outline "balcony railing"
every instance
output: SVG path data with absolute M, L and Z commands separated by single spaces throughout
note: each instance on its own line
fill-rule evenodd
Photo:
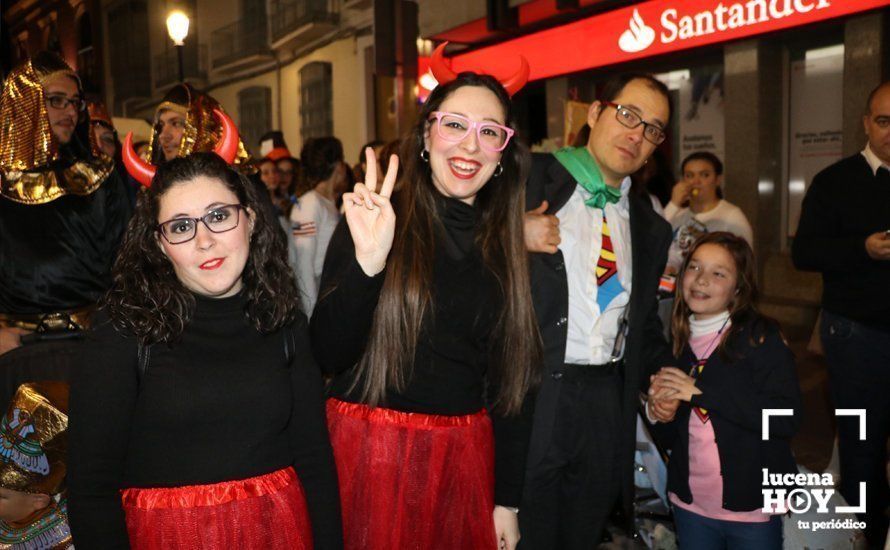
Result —
M 323 23 L 336 24 L 340 15 L 337 11 L 338 1 L 330 2 L 335 6 L 329 9 L 329 0 L 272 0 L 270 4 L 272 41 L 275 42 L 306 25 L 314 23 Z
M 212 64 L 215 69 L 255 55 L 261 55 L 270 53 L 268 42 L 266 19 L 264 18 L 243 19 L 212 31 Z
M 174 47 L 154 57 L 155 87 L 160 88 L 179 81 L 178 53 Z M 185 79 L 206 79 L 206 72 L 207 46 L 186 42 L 183 53 L 183 75 Z

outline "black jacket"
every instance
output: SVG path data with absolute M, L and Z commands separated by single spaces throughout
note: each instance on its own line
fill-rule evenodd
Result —
M 751 511 L 762 507 L 762 469 L 767 468 L 771 474 L 798 473 L 789 443 L 801 422 L 801 396 L 793 355 L 783 340 L 778 328 L 772 323 L 762 323 L 757 328 L 749 321 L 738 334 L 731 335 L 730 356 L 725 358 L 718 349 L 708 359 L 696 383 L 702 394 L 693 397 L 691 403 L 682 403 L 673 421 L 667 425 L 674 433 L 671 458 L 668 467 L 668 490 L 675 493 L 683 502 L 690 503 L 692 499 L 689 487 L 689 424 L 692 405 L 705 408 L 713 425 L 720 460 L 723 483 L 723 508 L 734 511 Z M 767 409 L 794 409 L 794 416 L 771 416 L 769 423 L 769 441 L 762 441 L 762 410 Z M 685 368 L 696 363 L 695 358 L 687 344 L 680 358 L 680 367 Z
M 622 472 L 622 503 L 629 519 L 633 495 L 633 461 L 636 415 L 639 409 L 639 392 L 648 388 L 648 376 L 662 366 L 673 364 L 671 353 L 663 337 L 662 324 L 657 314 L 656 290 L 665 265 L 671 237 L 671 227 L 641 198 L 631 193 L 628 197 L 629 203 L 632 246 L 632 289 L 628 315 L 629 325 L 623 373 L 622 414 L 616 421 L 622 424 L 621 463 L 625 466 Z M 562 251 L 553 254 L 535 253 L 530 257 L 533 301 L 544 344 L 543 380 L 538 394 L 527 468 L 534 468 L 544 455 L 550 440 L 562 381 L 554 373 L 563 366 L 566 347 L 569 304 L 567 275 Z M 554 214 L 564 206 L 576 188 L 577 182 L 552 155 L 534 155 L 526 196 L 528 210 L 536 208 L 546 199 L 549 204 L 548 214 Z

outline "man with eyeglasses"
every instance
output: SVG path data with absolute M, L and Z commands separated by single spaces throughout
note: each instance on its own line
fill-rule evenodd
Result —
M 639 169 L 664 139 L 671 110 L 667 87 L 647 74 L 627 74 L 606 83 L 600 100 L 592 103 L 587 117 L 591 132 L 586 147 L 565 148 L 551 155 L 536 155 L 528 182 L 527 207 L 550 227 L 550 239 L 531 257 L 532 285 L 536 310 L 544 345 L 543 380 L 538 394 L 520 517 L 523 549 L 589 549 L 597 546 L 609 515 L 618 502 L 632 527 L 633 463 L 636 419 L 641 397 L 649 388 L 649 375 L 673 361 L 657 314 L 656 289 L 665 264 L 671 237 L 670 227 L 644 200 L 629 192 L 631 174 Z M 645 405 L 651 420 L 671 420 L 679 403 L 659 393 Z
M 50 76 L 43 84 L 46 100 L 47 113 L 51 129 L 60 144 L 68 144 L 71 140 L 76 126 L 85 106 L 84 100 L 80 92 L 78 81 L 62 73 L 57 73 Z
M 20 383 L 32 380 L 64 380 L 81 331 L 89 325 L 90 312 L 111 282 L 110 269 L 130 214 L 125 187 L 114 169 L 113 160 L 99 149 L 90 138 L 90 123 L 79 77 L 58 55 L 43 51 L 8 74 L 0 100 L 0 374 L 0 407 L 4 407 Z

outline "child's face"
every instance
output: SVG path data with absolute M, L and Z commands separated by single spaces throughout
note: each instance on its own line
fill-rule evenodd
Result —
M 49 505 L 49 496 L 40 494 L 34 494 L 12 490 L 4 488 L 0 488 L 0 519 L 9 522 L 20 522 L 30 517 L 36 512 L 45 508 Z
M 681 286 L 684 300 L 697 319 L 706 319 L 726 311 L 736 292 L 738 275 L 734 260 L 728 251 L 721 246 L 710 243 L 700 245 L 693 253 L 683 277 Z

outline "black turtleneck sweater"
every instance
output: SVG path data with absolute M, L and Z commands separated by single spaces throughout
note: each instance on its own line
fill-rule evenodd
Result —
M 478 224 L 477 211 L 471 206 L 454 199 L 439 197 L 438 214 L 443 226 L 436 241 L 432 286 L 432 306 L 422 323 L 410 379 L 402 392 L 389 390 L 382 406 L 401 411 L 445 415 L 463 415 L 475 413 L 491 404 L 497 393 L 497 385 L 488 374 L 495 344 L 492 334 L 503 306 L 503 298 L 495 277 L 483 264 L 480 253 L 474 241 Z M 357 374 L 354 367 L 364 353 L 386 271 L 371 277 L 366 276 L 355 259 L 354 245 L 344 218 L 336 230 L 329 248 L 322 277 L 320 297 L 313 314 L 311 326 L 313 350 L 324 372 L 334 376 L 330 391 L 332 397 L 351 402 L 360 402 L 360 391 L 349 391 Z M 531 408 L 526 406 L 524 414 L 513 418 L 491 413 L 495 437 L 495 502 L 501 505 L 519 506 L 531 420 Z
M 128 548 L 128 541 L 119 489 L 134 487 L 175 487 L 245 479 L 293 466 L 304 488 L 317 548 L 341 548 L 342 542 L 337 479 L 325 421 L 321 375 L 311 356 L 306 320 L 302 316 L 286 329 L 265 335 L 255 330 L 245 315 L 246 297 L 239 295 L 223 299 L 197 298 L 196 309 L 177 345 L 152 344 L 148 369 L 140 381 L 138 374 L 137 345 L 133 336 L 120 334 L 105 319 L 93 330 L 81 364 L 72 369 L 69 466 L 70 522 L 78 548 Z M 296 345 L 287 362 L 285 350 L 285 330 L 292 332 Z

